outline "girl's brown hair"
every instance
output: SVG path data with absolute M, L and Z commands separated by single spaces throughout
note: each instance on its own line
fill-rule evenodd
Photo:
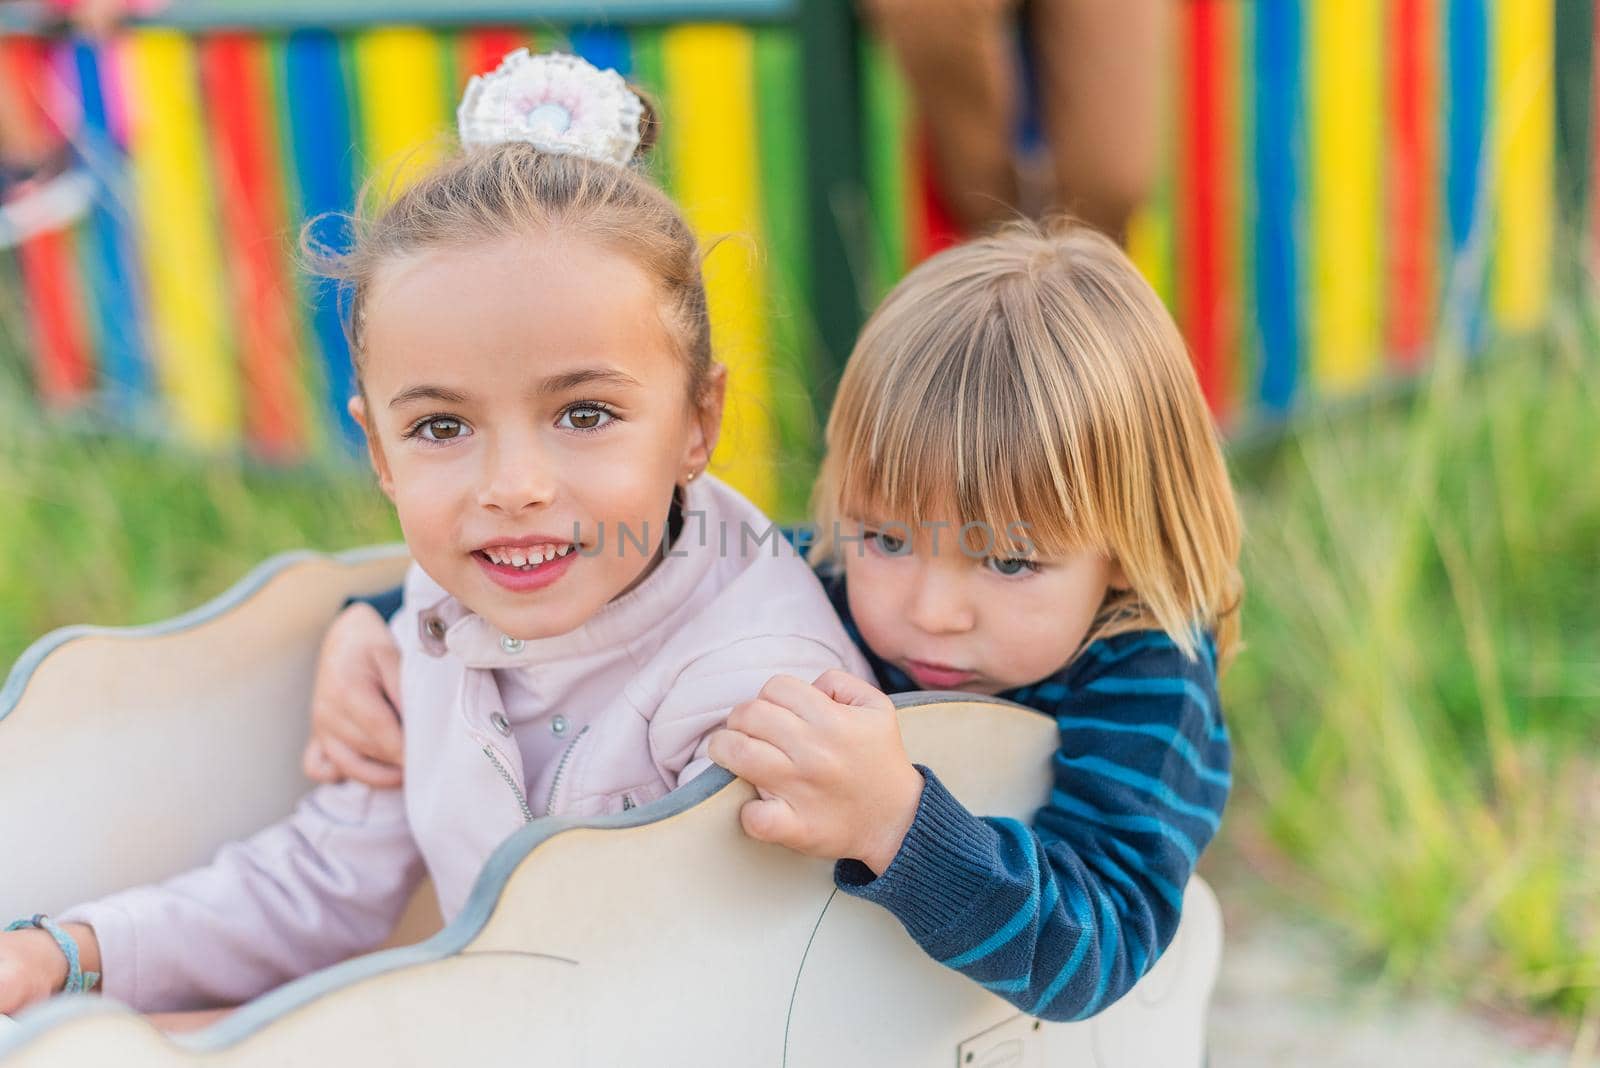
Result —
M 838 532 L 866 517 L 910 526 L 951 519 L 981 525 L 1002 555 L 1008 540 L 999 534 L 1026 523 L 1027 541 L 1044 556 L 1086 549 L 1103 553 L 1119 563 L 1131 587 L 1110 592 L 1087 640 L 1136 629 L 1159 628 L 1193 656 L 1201 627 L 1213 631 L 1223 658 L 1236 643 L 1241 523 L 1215 431 L 1181 337 L 1161 301 L 1120 249 L 1093 230 L 1065 223 L 1047 227 L 1019 223 L 931 258 L 900 282 L 867 323 L 845 370 L 827 426 L 827 450 L 813 500 L 819 531 L 813 557 L 839 558 Z
M 710 330 L 699 243 L 680 211 L 659 187 L 637 169 L 570 155 L 548 153 L 526 143 L 514 142 L 459 153 L 428 170 L 396 196 L 351 218 L 352 240 L 349 252 L 331 252 L 315 240 L 311 222 L 302 233 L 302 244 L 311 272 L 343 282 L 350 348 L 359 375 L 365 360 L 365 322 L 374 280 L 383 266 L 428 249 L 463 246 L 521 236 L 551 235 L 584 237 L 633 260 L 655 280 L 661 298 L 664 323 L 687 363 L 690 399 L 699 400 L 713 364 Z M 381 199 L 371 182 L 359 200 L 365 207 Z M 647 113 L 645 150 L 655 129 L 654 113 Z

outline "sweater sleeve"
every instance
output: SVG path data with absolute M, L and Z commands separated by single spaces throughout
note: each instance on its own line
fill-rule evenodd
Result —
M 134 888 L 70 910 L 59 921 L 88 923 L 100 944 L 104 992 L 140 1011 L 174 1011 L 238 1004 L 287 981 L 379 945 L 393 929 L 422 875 L 422 861 L 409 829 L 401 792 L 347 783 L 314 789 L 288 818 L 243 841 L 224 846 L 210 864 L 154 885 Z
M 1140 632 L 1094 643 L 1061 682 L 1035 688 L 1049 697 L 1060 730 L 1050 797 L 1028 825 L 1013 819 L 979 817 L 962 806 L 927 768 L 920 807 L 898 855 L 880 877 L 853 859 L 838 862 L 835 878 L 841 889 L 889 909 L 926 953 L 1036 1017 L 1069 1021 L 1093 1016 L 1126 993 L 1155 963 L 1176 932 L 1184 888 L 1200 853 L 1215 834 L 1230 785 L 1230 750 L 1217 696 L 1213 655 L 1209 644 L 1191 661 L 1160 633 Z

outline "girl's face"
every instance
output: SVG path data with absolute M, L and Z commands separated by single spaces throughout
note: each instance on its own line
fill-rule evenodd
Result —
M 381 485 L 396 507 L 409 550 L 422 569 L 461 602 L 510 637 L 533 639 L 568 633 L 643 578 L 658 558 L 675 486 L 706 466 L 720 422 L 722 378 L 698 409 L 688 398 L 688 372 L 666 329 L 652 279 L 632 261 L 585 240 L 523 237 L 470 247 L 429 250 L 381 269 L 367 300 L 362 398 L 353 399 L 351 411 L 364 428 Z
M 875 524 L 868 520 L 863 544 L 842 543 L 849 608 L 865 642 L 874 653 L 905 671 L 920 688 L 993 695 L 1044 679 L 1067 664 L 1079 647 L 1109 589 L 1122 582 L 1117 566 L 1101 555 L 1086 552 L 1024 560 L 969 555 L 955 536 L 960 525 L 930 525 L 914 533 L 901 524 Z

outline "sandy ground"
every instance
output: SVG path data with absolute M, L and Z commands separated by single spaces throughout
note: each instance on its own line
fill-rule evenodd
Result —
M 1485 1068 L 1600 1068 L 1600 1056 L 1575 1057 L 1572 1038 L 1538 1034 L 1437 1002 L 1399 999 L 1383 990 L 1353 986 L 1348 975 L 1342 975 L 1326 936 L 1316 935 L 1271 912 L 1227 906 L 1229 927 L 1222 971 L 1212 1008 L 1210 1068 Z

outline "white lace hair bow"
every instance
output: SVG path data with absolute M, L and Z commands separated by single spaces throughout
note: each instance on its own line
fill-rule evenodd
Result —
M 547 152 L 575 155 L 627 166 L 640 145 L 644 104 L 614 70 L 600 70 L 577 56 L 554 53 L 531 56 L 525 47 L 507 54 L 494 72 L 470 79 L 457 114 L 459 135 L 465 146 L 486 146 L 512 141 L 525 141 Z

